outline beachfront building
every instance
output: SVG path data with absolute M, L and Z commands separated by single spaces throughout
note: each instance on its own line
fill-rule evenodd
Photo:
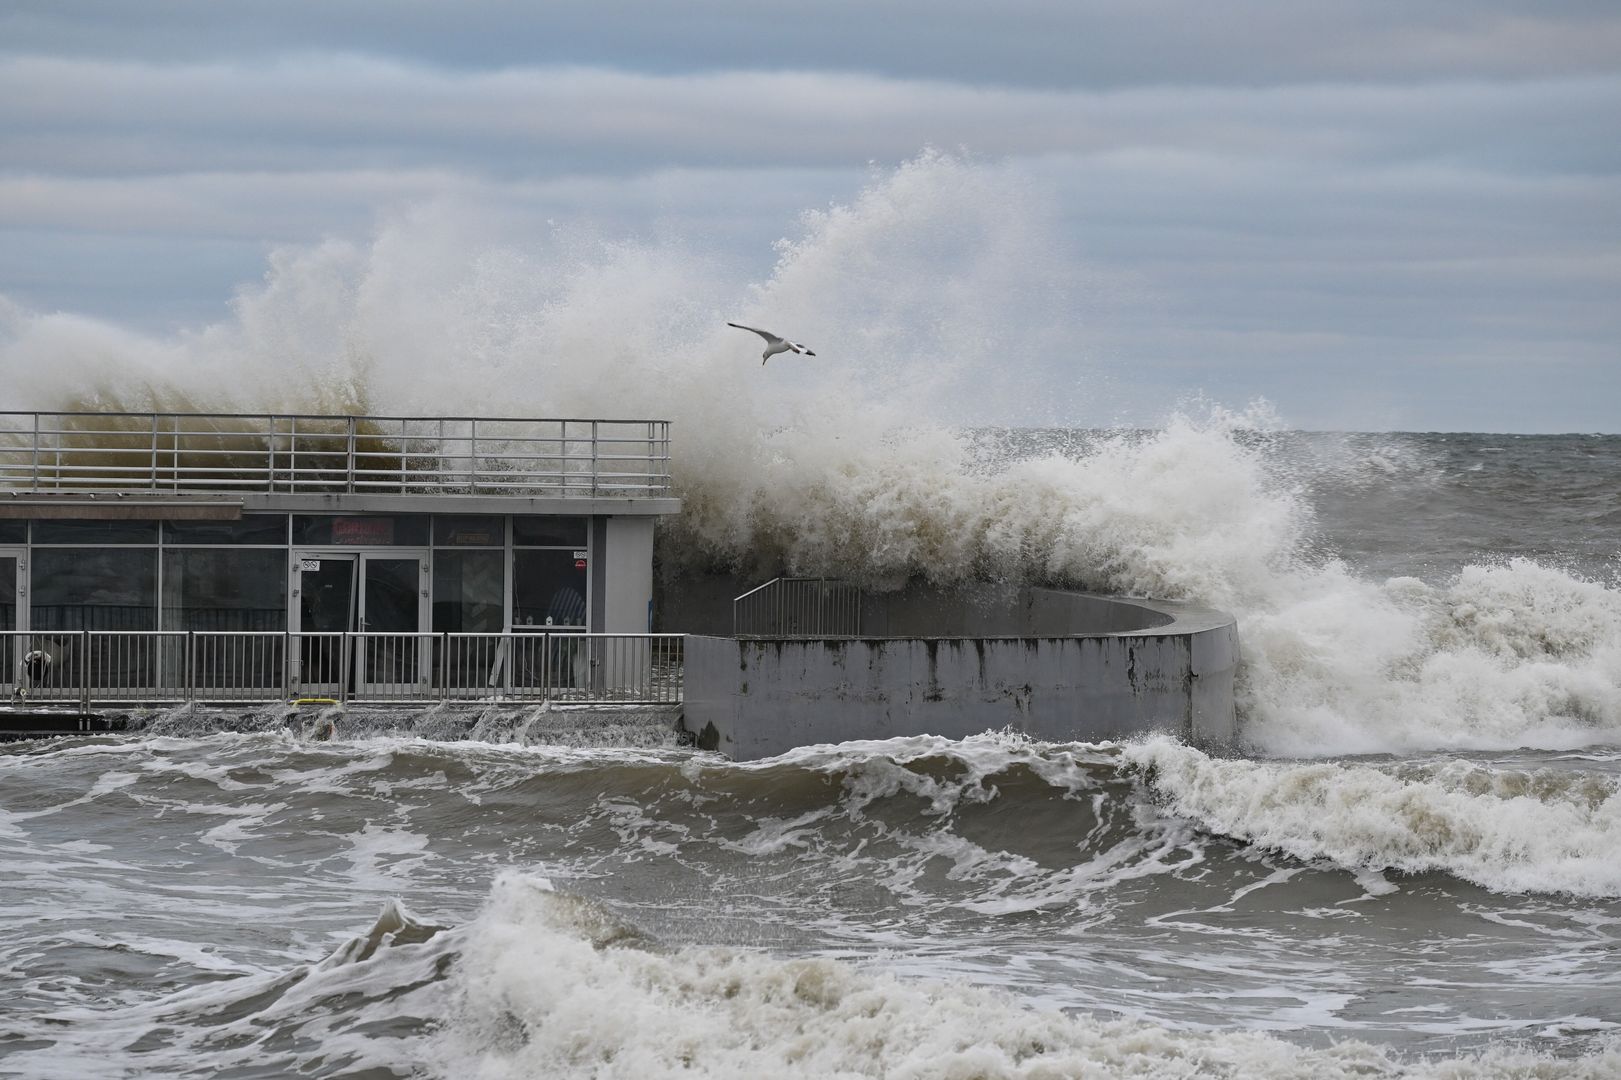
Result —
M 585 697 L 643 693 L 660 662 L 650 650 L 653 534 L 657 517 L 680 510 L 671 490 L 669 422 L 650 420 L 10 412 L 0 422 L 0 693 L 91 700 L 251 700 L 282 696 L 402 700 L 577 691 Z

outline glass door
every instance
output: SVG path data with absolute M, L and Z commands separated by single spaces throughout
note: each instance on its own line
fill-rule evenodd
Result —
M 296 697 L 340 698 L 351 685 L 352 656 L 348 634 L 358 627 L 357 579 L 358 556 L 352 553 L 296 552 L 295 617 L 294 632 L 300 635 L 299 649 L 300 665 Z
M 301 635 L 301 697 L 416 697 L 426 690 L 431 669 L 426 553 L 295 551 L 298 574 L 296 632 Z
M 24 559 L 21 549 L 0 549 L 0 705 L 13 699 L 19 686 L 19 664 L 21 656 L 25 651 L 23 637 L 18 631 L 26 629 L 26 606 L 20 602 L 26 593 L 23 584 Z
M 393 697 L 416 696 L 428 688 L 429 658 L 429 614 L 426 553 L 361 553 L 360 558 L 362 583 L 358 615 L 362 646 L 358 651 L 356 684 L 359 695 L 370 697 Z

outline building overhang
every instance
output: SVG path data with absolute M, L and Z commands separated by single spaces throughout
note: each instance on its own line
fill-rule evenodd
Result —
M 238 520 L 242 515 L 245 506 L 241 500 L 212 498 L 157 499 L 110 495 L 95 497 L 79 494 L 68 498 L 22 497 L 0 498 L 0 519 L 58 520 Z
M 256 493 L 239 497 L 246 510 L 306 513 L 415 513 L 570 516 L 658 516 L 680 513 L 681 500 L 677 498 L 578 496 L 548 498 L 505 495 L 458 495 L 454 494 L 410 495 L 330 493 L 320 494 Z

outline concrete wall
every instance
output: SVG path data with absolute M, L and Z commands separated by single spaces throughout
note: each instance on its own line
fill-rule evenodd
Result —
M 653 589 L 652 557 L 653 551 L 654 521 L 653 517 L 603 517 L 594 520 L 602 527 L 600 570 L 602 609 L 593 627 L 600 633 L 648 633 Z M 623 643 L 600 643 L 593 647 L 593 687 L 601 692 L 649 685 L 652 651 L 644 646 L 639 648 Z
M 1102 620 L 1150 627 L 1069 635 L 826 639 L 688 637 L 685 647 L 685 725 L 704 745 L 741 761 L 770 756 L 801 745 L 924 734 L 959 737 L 1008 726 L 1042 740 L 1111 740 L 1160 729 L 1203 743 L 1226 743 L 1235 737 L 1233 682 L 1239 652 L 1236 625 L 1230 616 L 1196 606 L 1089 596 L 1054 590 L 1031 590 L 1022 618 L 1093 623 Z

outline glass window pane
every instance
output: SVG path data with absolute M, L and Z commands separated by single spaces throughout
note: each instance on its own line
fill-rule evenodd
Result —
M 574 560 L 572 552 L 553 550 L 521 550 L 514 552 L 513 618 L 515 627 L 562 626 L 583 628 L 586 624 L 586 569 L 583 560 Z
M 433 542 L 439 546 L 504 546 L 505 528 L 505 518 L 494 515 L 438 515 L 434 517 Z
M 0 555 L 0 631 L 12 631 L 17 625 L 16 591 L 18 560 L 16 556 Z M 13 669 L 3 663 L 9 656 L 9 637 L 0 643 L 0 685 L 9 682 Z
M 236 521 L 168 521 L 163 524 L 164 543 L 171 545 L 213 545 L 226 544 L 277 545 L 285 547 L 287 540 L 287 516 L 283 514 L 249 514 Z
M 20 544 L 25 542 L 27 522 L 22 520 L 0 519 L 0 543 L 13 544 Z
M 31 593 L 30 606 L 31 627 L 38 630 L 149 630 L 155 628 L 157 549 L 42 548 L 34 550 L 30 568 Z
M 0 555 L 0 693 L 9 693 L 13 686 L 13 680 L 17 674 L 16 660 L 20 641 L 7 632 L 15 630 L 17 625 L 16 590 L 19 559 L 14 555 Z
M 499 550 L 472 550 L 468 551 L 441 551 L 434 553 L 432 629 L 437 632 L 500 632 L 503 628 L 504 552 Z
M 295 515 L 293 519 L 294 544 L 316 546 L 427 546 L 429 531 L 429 515 L 398 515 L 366 514 L 362 515 L 307 516 Z
M 515 516 L 513 522 L 515 545 L 534 546 L 552 546 L 576 548 L 585 548 L 587 536 L 587 519 L 579 517 L 529 516 Z
M 35 521 L 33 525 L 33 543 L 39 544 L 156 544 L 158 539 L 158 522 L 154 520 L 92 520 L 58 519 Z
M 186 549 L 165 552 L 162 629 L 174 630 L 219 631 L 280 631 L 286 629 L 287 560 L 284 550 L 253 549 Z
M 372 555 L 363 559 L 364 599 L 363 613 L 364 629 L 376 633 L 415 633 L 420 629 L 422 568 L 420 556 L 386 557 Z
M 356 629 L 357 602 L 355 592 L 357 562 L 355 556 L 339 556 L 305 561 L 299 575 L 300 607 L 300 626 L 303 633 L 321 633 L 342 632 Z

